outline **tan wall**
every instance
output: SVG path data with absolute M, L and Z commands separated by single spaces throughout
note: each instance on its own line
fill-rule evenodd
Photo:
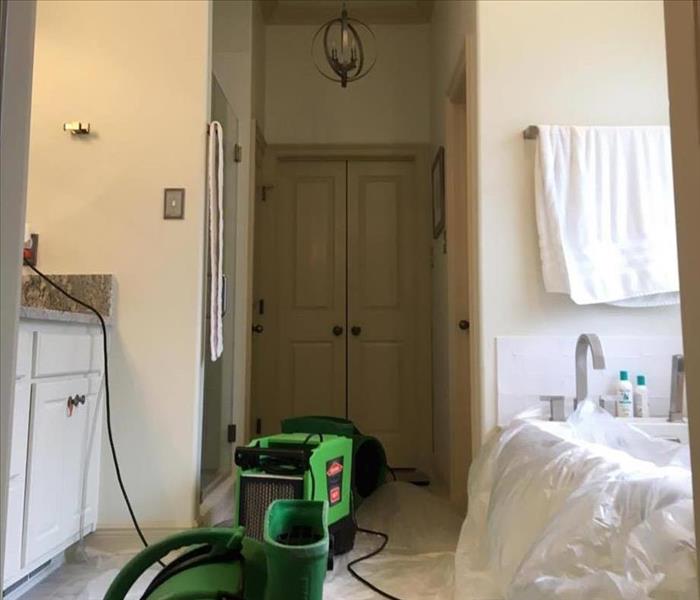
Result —
M 573 334 L 589 331 L 605 334 L 680 335 L 680 312 L 678 308 L 626 309 L 604 306 L 577 306 L 565 296 L 544 293 L 535 224 L 533 170 L 534 144 L 523 140 L 521 130 L 530 124 L 624 125 L 668 124 L 663 4 L 655 1 L 502 1 L 496 2 L 482 1 L 477 4 L 479 147 L 480 315 L 483 379 L 481 425 L 486 432 L 496 423 L 495 338 L 500 335 Z
M 335 143 L 339 144 L 400 143 L 428 142 L 430 138 L 429 61 L 429 25 L 372 25 L 377 40 L 378 60 L 374 70 L 365 78 L 351 84 L 345 89 L 318 74 L 310 55 L 311 40 L 318 27 L 311 26 L 269 25 L 266 29 L 266 90 L 265 133 L 268 143 Z
M 673 150 L 674 180 L 678 229 L 679 263 L 680 268 L 684 342 L 687 379 L 687 391 L 695 499 L 700 498 L 700 280 L 698 268 L 698 258 L 700 254 L 700 238 L 697 234 L 697 225 L 700 221 L 700 96 L 700 6 L 696 6 L 695 15 L 691 2 L 666 1 L 665 6 L 668 73 Z M 700 502 L 695 501 L 696 536 L 700 540 Z
M 203 268 L 205 128 L 208 117 L 210 6 L 207 2 L 177 0 L 160 2 L 120 2 L 44 1 L 38 3 L 28 194 L 28 221 L 41 237 L 39 266 L 48 272 L 113 273 L 117 280 L 116 313 L 110 360 L 114 431 L 124 477 L 135 509 L 143 525 L 189 526 L 195 518 L 200 426 L 201 294 Z M 101 526 L 126 526 L 129 520 L 116 484 L 110 458 L 104 453 L 99 521 Z M 164 187 L 186 187 L 185 221 L 163 221 L 162 200 Z M 73 137 L 61 130 L 64 121 L 89 120 L 94 133 L 86 138 Z

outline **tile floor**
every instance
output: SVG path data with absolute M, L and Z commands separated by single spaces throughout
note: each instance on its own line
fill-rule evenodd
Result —
M 19 600 L 102 600 L 112 580 L 120 568 L 140 550 L 140 543 L 136 536 L 126 532 L 112 533 L 107 532 L 88 535 L 82 543 L 76 544 L 67 551 L 65 564 L 52 573 L 36 586 L 21 596 Z M 138 599 L 159 569 L 155 567 L 143 575 L 135 585 L 128 597 Z
M 439 486 L 425 488 L 399 483 L 384 486 L 359 508 L 358 519 L 361 525 L 391 533 L 391 541 L 386 552 L 363 566 L 362 570 L 375 581 L 387 583 L 400 597 L 442 599 L 451 596 L 446 592 L 452 577 L 453 552 L 462 519 L 447 503 Z M 141 549 L 139 540 L 133 532 L 103 530 L 86 537 L 83 543 L 75 545 L 66 554 L 66 563 L 17 600 L 102 600 L 111 582 L 121 567 Z M 375 549 L 379 540 L 359 533 L 352 554 L 336 558 L 336 568 L 326 576 L 324 600 L 375 600 L 378 596 L 351 578 L 345 568 L 349 560 Z M 138 600 L 150 581 L 160 569 L 156 566 L 147 571 L 132 588 L 127 600 Z M 162 530 L 145 532 L 148 539 L 154 541 L 175 532 Z M 226 493 L 216 508 L 227 507 L 231 499 Z M 433 590 L 435 579 L 441 582 L 438 594 Z

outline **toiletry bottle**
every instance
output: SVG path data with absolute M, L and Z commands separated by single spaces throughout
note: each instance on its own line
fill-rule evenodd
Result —
M 617 413 L 619 417 L 627 418 L 633 416 L 633 390 L 632 385 L 629 380 L 629 376 L 627 371 L 620 371 L 620 376 L 618 384 L 617 399 Z
M 634 417 L 641 418 L 649 417 L 649 408 L 648 389 L 647 389 L 644 375 L 637 375 L 636 385 L 635 387 L 633 399 L 634 413 Z

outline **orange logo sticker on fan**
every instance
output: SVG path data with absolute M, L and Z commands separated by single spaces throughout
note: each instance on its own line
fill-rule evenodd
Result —
M 340 462 L 334 461 L 327 470 L 327 476 L 330 477 L 337 475 L 343 471 L 343 466 Z

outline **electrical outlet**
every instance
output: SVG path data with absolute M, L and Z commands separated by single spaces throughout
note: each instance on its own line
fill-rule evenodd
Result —
M 39 235 L 35 233 L 31 233 L 28 243 L 26 241 L 23 250 L 23 261 L 27 264 L 35 267 L 37 263 L 38 251 Z
M 164 193 L 164 219 L 184 219 L 185 188 L 165 188 Z

